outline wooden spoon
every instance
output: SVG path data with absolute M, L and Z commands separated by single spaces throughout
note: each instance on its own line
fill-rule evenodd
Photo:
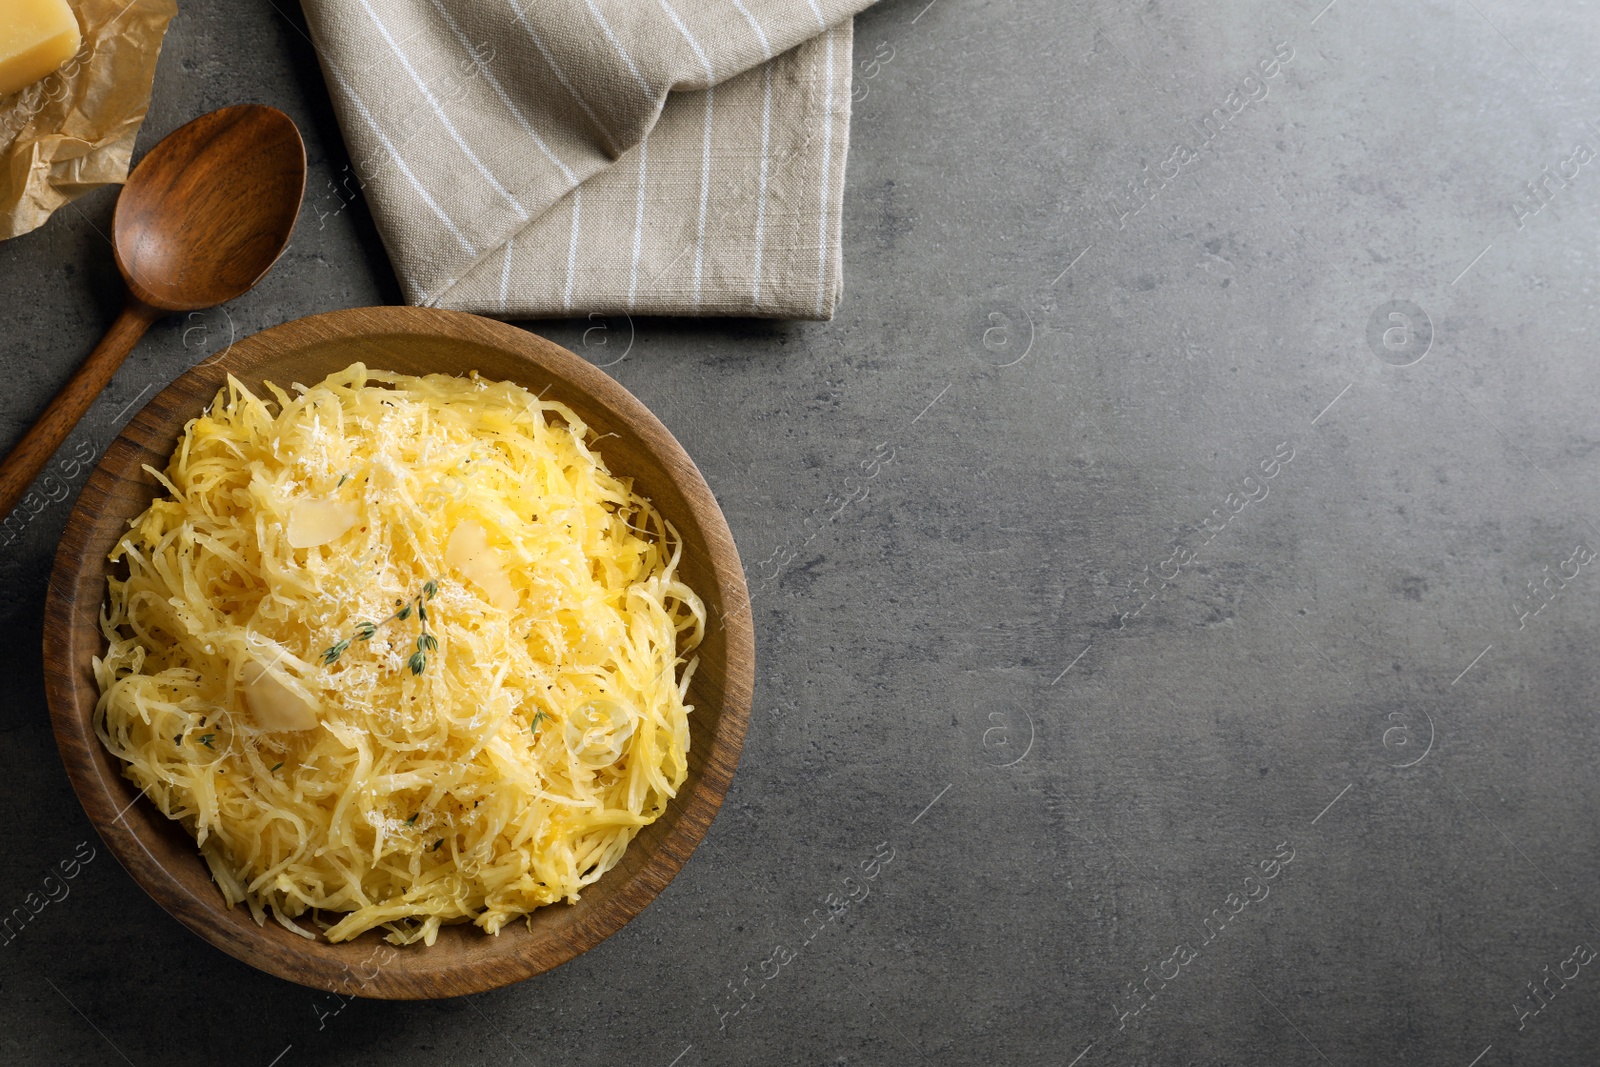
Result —
M 125 306 L 102 340 L 0 465 L 0 517 L 7 515 L 106 386 L 132 348 L 156 319 L 166 314 L 210 308 L 245 293 L 263 277 L 287 247 L 300 208 L 306 179 L 305 147 L 291 118 L 275 108 L 244 104 L 213 111 L 173 131 L 148 152 L 128 178 L 114 211 L 113 242 L 116 261 L 129 289 Z

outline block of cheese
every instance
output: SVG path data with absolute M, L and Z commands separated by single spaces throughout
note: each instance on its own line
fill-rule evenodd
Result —
M 66 0 L 0 0 L 0 96 L 16 92 L 41 79 L 58 68 L 76 53 L 80 44 L 79 24 Z

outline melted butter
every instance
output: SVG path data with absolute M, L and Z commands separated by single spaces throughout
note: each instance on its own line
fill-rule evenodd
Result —
M 477 521 L 468 520 L 459 524 L 452 530 L 446 549 L 446 563 L 464 577 L 479 587 L 494 605 L 504 610 L 511 610 L 517 606 L 517 598 L 505 568 L 496 552 L 489 546 L 486 532 Z

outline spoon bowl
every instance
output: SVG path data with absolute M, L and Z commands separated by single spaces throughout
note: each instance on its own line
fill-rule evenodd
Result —
M 154 309 L 170 312 L 198 310 L 226 302 L 248 291 L 264 276 L 286 248 L 301 204 L 306 177 L 304 146 L 296 126 L 282 111 L 261 105 L 244 105 L 217 110 L 193 120 L 158 143 L 139 163 L 117 202 L 113 224 L 115 258 L 133 296 Z

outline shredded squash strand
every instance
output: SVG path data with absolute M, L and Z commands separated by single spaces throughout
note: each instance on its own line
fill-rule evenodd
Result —
M 445 376 L 409 377 L 353 365 L 318 384 L 260 398 L 232 378 L 205 413 L 188 423 L 165 473 L 152 471 L 168 491 L 136 519 L 110 556 L 128 575 L 112 578 L 100 625 L 109 647 L 93 664 L 101 693 L 94 718 L 98 735 L 156 806 L 191 831 L 225 899 L 313 938 L 295 919 L 309 917 L 335 942 L 381 926 L 392 943 L 433 942 L 441 924 L 471 921 L 489 933 L 547 903 L 569 900 L 615 865 L 638 830 L 659 817 L 686 777 L 689 741 L 687 691 L 706 617 L 700 598 L 676 576 L 682 542 L 653 506 L 605 466 L 584 423 L 569 409 L 511 384 Z

